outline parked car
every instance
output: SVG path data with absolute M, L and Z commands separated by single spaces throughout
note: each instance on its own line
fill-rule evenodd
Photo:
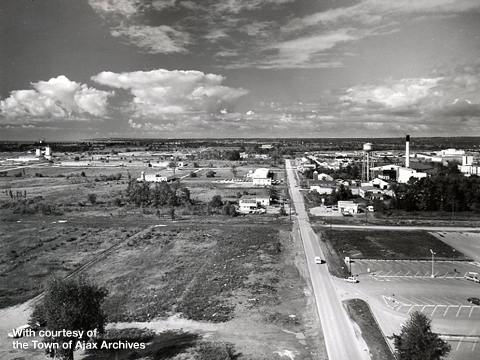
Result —
M 322 261 L 321 257 L 316 256 L 314 259 L 314 262 L 317 264 L 321 264 L 323 263 L 323 259 Z
M 359 282 L 358 279 L 354 278 L 356 277 L 351 276 L 349 277 L 344 279 L 344 281 L 352 283 L 357 283 Z
M 475 282 L 480 283 L 480 279 L 477 276 L 473 275 L 466 275 L 463 277 L 467 280 Z
M 478 306 L 480 306 L 480 299 L 475 297 L 472 297 L 467 299 L 468 302 Z

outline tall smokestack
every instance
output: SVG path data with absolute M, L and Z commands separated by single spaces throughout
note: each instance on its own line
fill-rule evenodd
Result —
M 406 145 L 405 162 L 405 167 L 408 168 L 409 168 L 410 149 L 409 143 L 410 141 L 410 135 L 406 135 Z

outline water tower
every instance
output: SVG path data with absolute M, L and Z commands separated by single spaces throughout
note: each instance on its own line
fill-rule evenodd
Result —
M 370 164 L 371 160 L 370 155 L 373 149 L 373 144 L 371 143 L 365 143 L 363 146 L 363 150 L 362 171 L 362 182 L 369 182 L 370 180 Z

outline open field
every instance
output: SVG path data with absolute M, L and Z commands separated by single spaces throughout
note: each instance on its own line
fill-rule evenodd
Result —
M 434 259 L 441 260 L 468 260 L 467 256 L 451 247 L 425 231 L 401 231 L 379 230 L 352 230 L 344 229 L 340 230 L 336 229 L 331 230 L 327 228 L 317 228 L 317 231 L 324 231 L 328 240 L 342 257 L 348 256 L 352 258 L 361 259 L 404 259 L 427 260 L 431 259 L 430 249 L 434 249 L 436 254 Z
M 20 177 L 13 176 L 17 171 L 10 173 L 8 177 L 0 177 L 0 200 L 12 201 L 6 191 L 11 190 L 15 195 L 17 191 L 27 195 L 27 199 L 32 199 L 41 195 L 45 202 L 52 205 L 56 205 L 60 212 L 93 210 L 87 199 L 88 194 L 95 194 L 97 198 L 97 210 L 103 207 L 103 211 L 116 212 L 117 208 L 111 205 L 117 198 L 122 200 L 122 192 L 126 189 L 129 178 L 138 178 L 143 170 L 147 174 L 158 174 L 173 175 L 173 170 L 157 169 L 145 167 L 132 168 L 118 167 L 105 167 L 71 168 L 46 166 L 38 168 L 25 168 L 25 174 Z M 217 175 L 209 179 L 205 175 L 209 168 L 180 168 L 176 170 L 175 175 L 182 178 L 181 185 L 189 188 L 193 200 L 197 202 L 209 202 L 214 195 L 220 195 L 224 200 L 237 201 L 241 195 L 268 194 L 268 189 L 262 188 L 255 188 L 248 184 L 221 183 L 217 181 L 233 177 L 230 167 L 213 168 Z M 237 178 L 241 178 L 255 167 L 243 166 L 237 166 Z M 282 184 L 276 186 L 281 197 L 285 197 L 285 188 Z M 275 169 L 278 178 L 284 178 L 283 169 Z M 192 178 L 188 174 L 198 170 L 197 177 Z M 41 177 L 34 175 L 41 173 Z
M 290 225 L 286 217 L 278 219 L 271 215 L 232 218 L 228 216 L 195 214 L 195 207 L 203 206 L 215 195 L 221 195 L 223 200 L 236 201 L 243 194 L 268 194 L 268 189 L 246 187 L 216 182 L 223 178 L 233 178 L 229 167 L 220 168 L 214 178 L 206 178 L 203 168 L 195 178 L 187 177 L 181 180 L 181 185 L 190 188 L 194 205 L 177 207 L 175 221 L 166 215 L 166 209 L 140 208 L 125 203 L 124 194 L 129 176 L 136 178 L 144 168 L 64 168 L 46 167 L 25 169 L 21 176 L 0 177 L 2 229 L 0 233 L 0 303 L 10 326 L 17 326 L 11 305 L 20 304 L 40 293 L 45 283 L 54 276 L 85 276 L 108 289 L 110 294 L 105 304 L 111 326 L 144 327 L 150 324 L 158 334 L 166 329 L 161 324 L 179 331 L 177 318 L 194 324 L 191 333 L 195 339 L 188 343 L 179 359 L 190 359 L 201 350 L 203 341 L 232 342 L 245 359 L 280 359 L 289 353 L 301 358 L 322 358 L 325 351 L 314 310 L 305 293 L 307 286 L 303 273 L 298 270 L 303 258 L 290 236 Z M 27 200 L 40 196 L 41 210 L 29 215 L 16 210 L 16 200 L 6 195 L 5 190 L 27 194 Z M 41 358 L 40 352 L 12 353 L 11 343 L 0 341 L 0 358 L 13 359 L 21 355 L 33 359 Z M 144 356 L 157 356 L 164 345 L 156 334 Z M 104 358 L 131 358 L 132 352 L 104 354 Z M 237 178 L 253 168 L 239 166 Z M 178 176 L 188 175 L 193 169 L 176 170 Z M 96 359 L 99 354 L 83 354 L 84 359 Z M 285 186 L 277 186 L 280 196 L 285 197 Z M 88 194 L 96 194 L 96 203 L 88 201 Z M 22 313 L 22 320 L 28 310 L 28 305 Z M 122 199 L 120 206 L 115 204 L 116 199 Z M 51 208 L 52 212 L 42 213 Z
M 119 227 L 115 224 L 106 223 L 94 225 L 88 221 L 82 224 L 67 222 L 61 217 L 47 216 L 40 219 L 24 218 L 18 217 L 18 220 L 2 222 L 2 229 L 0 233 L 0 308 L 20 303 L 36 295 L 41 291 L 43 283 L 53 276 L 65 276 L 109 247 L 139 230 L 136 225 Z
M 241 352 L 255 360 L 260 353 L 263 359 L 282 359 L 276 352 L 287 350 L 302 356 L 318 358 L 318 335 L 313 329 L 317 326 L 308 309 L 304 292 L 306 285 L 296 266 L 298 252 L 291 240 L 288 223 L 261 220 L 247 224 L 241 219 L 227 218 L 228 222 L 213 218 L 208 221 L 163 223 L 146 218 L 113 218 L 107 222 L 100 219 L 75 217 L 63 222 L 48 221 L 38 237 L 43 240 L 43 233 L 59 237 L 51 242 L 59 246 L 48 251 L 48 255 L 32 256 L 35 250 L 27 249 L 19 253 L 17 266 L 1 278 L 4 282 L 3 287 L 23 291 L 22 297 L 9 297 L 10 302 L 20 302 L 39 292 L 42 283 L 53 275 L 62 276 L 89 260 L 115 241 L 122 244 L 81 273 L 109 290 L 110 294 L 106 303 L 109 320 L 115 322 L 148 321 L 152 324 L 182 313 L 182 318 L 194 319 L 202 337 L 215 332 L 214 340 L 234 342 Z M 36 238 L 34 231 L 39 222 L 33 215 L 20 222 L 8 222 L 9 232 L 25 235 L 17 238 L 18 249 L 30 244 L 26 239 Z M 53 266 L 59 258 L 67 259 L 61 270 Z M 79 239 L 67 241 L 76 235 Z M 156 346 L 149 347 L 150 354 Z M 2 240 L 8 240 L 3 233 Z

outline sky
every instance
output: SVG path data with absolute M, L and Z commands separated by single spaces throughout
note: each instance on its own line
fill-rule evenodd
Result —
M 25 140 L 70 141 L 95 138 L 175 138 L 342 137 L 475 136 L 480 136 L 480 1 L 476 0 L 160 0 L 0 0 L 0 140 Z

